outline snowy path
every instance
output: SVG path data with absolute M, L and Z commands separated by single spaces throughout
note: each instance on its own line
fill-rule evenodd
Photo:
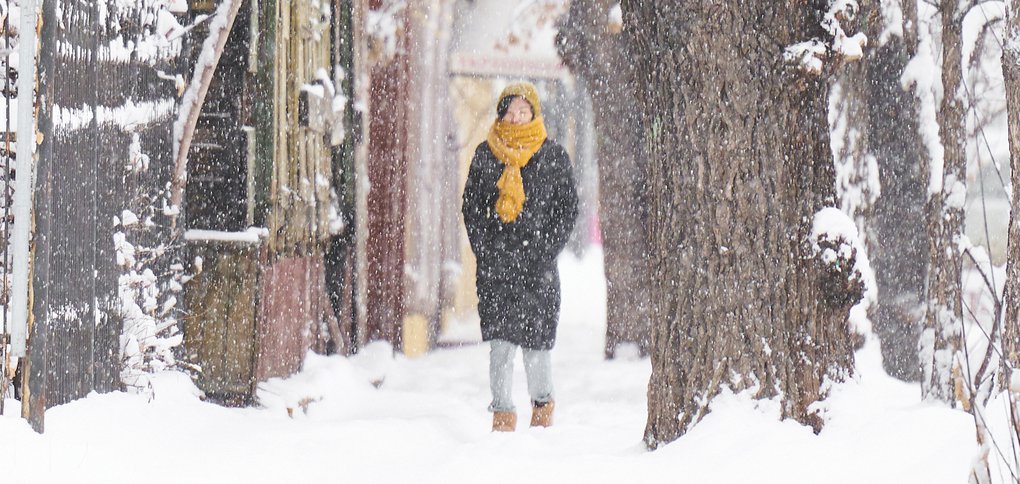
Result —
M 0 417 L 0 482 L 221 482 L 467 483 L 471 482 L 558 483 L 684 482 L 693 483 L 963 483 L 974 454 L 973 425 L 964 413 L 919 403 L 917 387 L 893 381 L 881 373 L 873 350 L 861 352 L 859 382 L 841 387 L 829 402 L 830 423 L 819 437 L 795 423 L 779 421 L 774 402 L 752 403 L 743 396 L 723 396 L 715 402 L 712 413 L 686 437 L 654 453 L 645 452 L 640 441 L 644 425 L 646 383 L 650 371 L 648 359 L 601 360 L 605 293 L 598 250 L 583 261 L 563 257 L 564 313 L 553 361 L 558 403 L 554 428 L 527 429 L 529 415 L 523 372 L 518 355 L 514 392 L 521 419 L 516 434 L 489 433 L 487 346 L 477 345 L 436 351 L 420 359 L 397 358 L 388 368 L 385 382 L 377 390 L 368 381 L 365 361 L 312 356 L 302 373 L 286 381 L 269 381 L 261 394 L 264 408 L 228 409 L 198 401 L 188 380 L 176 374 L 162 375 L 156 382 L 156 400 L 125 394 L 98 395 L 53 409 L 47 415 L 47 434 L 35 435 L 22 420 L 10 415 Z

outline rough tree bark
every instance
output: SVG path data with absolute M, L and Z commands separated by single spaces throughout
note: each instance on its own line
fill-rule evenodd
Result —
M 958 371 L 957 352 L 960 347 L 960 330 L 962 322 L 961 276 L 962 258 L 958 244 L 963 232 L 963 210 L 966 193 L 966 157 L 963 103 L 959 95 L 962 81 L 962 26 L 963 12 L 959 1 L 951 0 L 943 2 L 940 10 L 942 27 L 942 71 L 943 95 L 937 117 L 944 154 L 940 170 L 938 158 L 933 157 L 931 169 L 927 172 L 929 197 L 926 205 L 929 258 L 925 318 L 922 339 L 922 393 L 925 398 L 954 403 L 953 373 Z
M 1010 369 L 1020 368 L 1020 217 L 1017 213 L 1020 208 L 1020 47 L 1020 7 L 1020 0 L 1010 0 L 1007 4 L 1007 28 L 1004 43 L 1002 65 L 1006 93 L 1011 165 L 1012 208 L 1008 232 L 1007 259 L 1006 268 L 1007 276 L 1004 297 L 1005 312 L 1003 346 L 1005 359 Z
M 848 310 L 861 299 L 863 284 L 850 274 L 855 255 L 831 264 L 824 263 L 813 248 L 812 221 L 821 208 L 834 206 L 834 168 L 826 119 L 828 84 L 824 77 L 807 73 L 784 61 L 784 47 L 814 38 L 831 39 L 820 23 L 828 2 L 740 2 L 700 0 L 667 9 L 641 0 L 622 1 L 630 57 L 636 65 L 635 89 L 643 112 L 642 122 L 648 154 L 648 238 L 651 250 L 653 321 L 646 443 L 651 449 L 677 438 L 707 413 L 709 403 L 725 384 L 735 390 L 752 389 L 757 397 L 781 396 L 783 415 L 820 429 L 823 422 L 810 405 L 825 398 L 824 382 L 844 379 L 853 369 L 852 339 L 847 324 Z M 830 72 L 820 60 L 821 72 Z
M 647 246 L 643 231 L 645 216 L 643 212 L 645 183 L 641 165 L 644 156 L 641 142 L 638 109 L 633 91 L 633 65 L 625 56 L 622 35 L 610 31 L 608 11 L 617 2 L 613 0 L 571 1 L 567 22 L 561 26 L 557 40 L 558 50 L 565 63 L 587 86 L 593 100 L 597 141 L 599 178 L 599 212 L 604 252 L 607 289 L 607 324 L 605 350 L 605 358 L 613 358 L 619 343 L 637 343 L 642 353 L 648 353 L 650 315 Z
M 917 357 L 917 347 L 921 329 L 919 311 L 923 306 L 925 267 L 927 256 L 925 234 L 917 228 L 924 225 L 925 188 L 922 179 L 919 151 L 921 147 L 916 112 L 912 106 L 912 95 L 901 87 L 900 79 L 910 57 L 905 39 L 895 35 L 879 46 L 881 22 L 873 22 L 867 33 L 876 47 L 867 53 L 867 61 L 858 65 L 865 66 L 867 82 L 861 84 L 867 91 L 869 110 L 867 122 L 871 153 L 876 157 L 882 193 L 875 202 L 868 224 L 867 235 L 869 256 L 876 276 L 878 300 L 871 313 L 874 329 L 882 343 L 883 366 L 889 374 L 902 380 L 919 381 L 920 373 Z M 878 2 L 867 3 L 878 9 Z M 875 18 L 865 13 L 863 18 Z

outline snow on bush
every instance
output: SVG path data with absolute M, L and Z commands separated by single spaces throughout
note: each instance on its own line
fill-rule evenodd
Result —
M 173 351 L 183 340 L 176 317 L 176 292 L 180 291 L 183 266 L 168 260 L 170 240 L 166 240 L 164 227 L 155 221 L 166 215 L 169 186 L 154 186 L 149 172 L 151 159 L 144 151 L 138 129 L 155 121 L 169 119 L 177 106 L 176 98 L 168 97 L 160 99 L 127 99 L 120 106 L 91 105 L 56 108 L 56 124 L 65 130 L 82 129 L 94 124 L 115 126 L 130 137 L 124 162 L 120 165 L 128 190 L 126 204 L 117 216 L 112 217 L 111 240 L 116 264 L 119 268 L 117 296 L 111 309 L 112 316 L 121 319 L 122 331 L 120 338 L 121 381 L 129 390 L 151 392 L 150 374 L 177 366 Z M 96 3 L 97 25 L 112 42 L 97 46 L 99 58 L 105 62 L 126 63 L 154 68 L 159 63 L 176 58 L 180 54 L 182 43 L 179 37 L 173 38 L 182 29 L 171 12 L 187 11 L 187 3 L 179 0 L 106 0 Z M 177 82 L 177 78 L 160 72 L 161 79 Z
M 151 392 L 150 375 L 177 366 L 173 350 L 184 341 L 176 317 L 177 298 L 174 294 L 182 289 L 181 281 L 184 271 L 183 264 L 166 263 L 168 244 L 160 239 L 153 217 L 162 216 L 169 196 L 168 187 L 151 192 L 144 192 L 138 194 L 113 222 L 115 230 L 113 236 L 117 265 L 123 269 L 118 279 L 118 309 L 124 325 L 120 339 L 121 381 L 130 391 Z M 128 151 L 129 163 L 125 164 L 128 176 L 144 173 L 149 169 L 149 157 L 144 153 L 138 135 L 133 135 Z
M 863 48 L 867 45 L 868 39 L 861 31 L 851 36 L 847 36 L 843 23 L 849 23 L 854 21 L 859 10 L 856 0 L 835 0 L 830 3 L 829 8 L 822 21 L 822 26 L 832 37 L 832 51 L 846 60 L 860 60 L 863 56 Z
M 138 61 L 151 65 L 172 60 L 181 53 L 182 43 L 177 35 L 183 28 L 177 21 L 172 12 L 182 10 L 181 2 L 177 0 L 115 0 L 96 2 L 99 26 L 111 34 L 112 41 L 98 47 L 98 55 L 101 60 L 127 63 Z M 126 30 L 136 33 L 125 37 Z M 142 28 L 138 29 L 139 22 Z
M 809 74 L 816 75 L 821 74 L 828 51 L 828 47 L 825 43 L 818 39 L 812 39 L 807 41 L 801 42 L 788 46 L 784 51 L 784 60 L 788 63 L 797 65 L 799 69 Z

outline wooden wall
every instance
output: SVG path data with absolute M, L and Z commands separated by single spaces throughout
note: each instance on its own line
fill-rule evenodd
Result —
M 382 340 L 390 342 L 398 349 L 401 345 L 401 325 L 404 315 L 404 276 L 405 256 L 404 252 L 406 208 L 407 161 L 408 103 L 413 102 L 408 95 L 409 60 L 405 43 L 407 35 L 399 35 L 395 56 L 391 59 L 382 59 L 371 69 L 370 98 L 371 112 L 369 126 L 368 167 L 369 188 L 367 208 L 368 228 L 366 249 L 367 253 L 366 336 L 368 340 Z M 382 2 L 375 0 L 369 2 L 370 8 L 379 9 Z
M 318 89 L 312 85 L 320 76 L 320 71 L 332 79 L 330 17 L 324 14 L 318 0 L 294 0 L 277 2 L 274 101 L 275 148 L 273 162 L 274 169 L 271 193 L 272 207 L 269 220 L 270 238 L 270 252 L 281 256 L 321 254 L 329 239 L 329 191 L 332 181 L 332 157 L 323 120 L 313 119 Z
M 259 248 L 258 244 L 201 242 L 189 248 L 192 255 L 202 257 L 204 269 L 189 282 L 185 294 L 185 303 L 191 314 L 185 320 L 186 358 L 201 368 L 195 383 L 213 400 L 231 405 L 245 405 L 251 402 L 257 380 L 255 368 L 259 354 L 256 304 L 259 290 Z
M 339 36 L 330 10 L 316 0 L 264 1 L 243 4 L 214 78 L 210 96 L 203 107 L 203 117 L 210 118 L 209 131 L 228 145 L 231 138 L 222 134 L 234 130 L 255 136 L 252 151 L 236 149 L 237 141 L 222 153 L 239 155 L 215 172 L 249 196 L 238 197 L 251 213 L 244 225 L 228 224 L 203 228 L 230 231 L 264 223 L 267 236 L 247 246 L 206 240 L 193 242 L 191 251 L 214 263 L 189 284 L 187 300 L 190 313 L 186 344 L 194 363 L 204 368 L 198 383 L 205 392 L 230 405 L 251 402 L 257 382 L 298 372 L 307 349 L 325 351 L 325 340 L 332 339 L 337 350 L 346 344 L 326 290 L 326 252 L 334 238 L 330 231 L 330 188 L 343 195 L 345 186 L 337 182 L 336 150 L 333 145 L 331 111 L 323 110 L 333 102 L 335 43 Z M 213 213 L 219 203 L 229 212 L 232 201 L 217 194 L 198 193 L 187 198 L 208 197 Z M 225 107 L 234 123 L 217 129 L 215 111 Z M 340 278 L 352 271 L 339 269 Z M 258 5 L 253 17 L 250 6 Z
M 184 200 L 184 217 L 187 228 L 232 231 L 240 231 L 252 224 L 248 212 L 248 168 L 247 137 L 244 127 L 253 124 L 253 105 L 251 101 L 255 95 L 255 78 L 249 74 L 250 2 L 243 2 L 221 56 L 200 113 L 188 155 L 188 174 Z M 208 34 L 208 22 L 198 26 L 188 38 L 186 55 L 192 63 L 198 57 L 203 41 Z

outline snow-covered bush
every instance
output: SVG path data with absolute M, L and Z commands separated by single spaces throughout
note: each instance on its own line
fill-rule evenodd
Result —
M 183 342 L 183 335 L 180 331 L 175 309 L 177 302 L 176 293 L 182 289 L 183 265 L 169 260 L 172 241 L 161 240 L 164 230 L 153 220 L 165 216 L 169 190 L 168 185 L 150 195 L 143 186 L 118 217 L 114 217 L 114 232 L 112 236 L 116 253 L 116 264 L 123 269 L 118 279 L 118 312 L 124 325 L 120 339 L 121 381 L 129 389 L 137 391 L 150 391 L 149 374 L 175 367 L 177 363 L 173 350 Z M 143 152 L 136 133 L 129 149 L 129 162 L 125 166 L 129 176 L 141 174 L 148 170 L 148 157 Z

